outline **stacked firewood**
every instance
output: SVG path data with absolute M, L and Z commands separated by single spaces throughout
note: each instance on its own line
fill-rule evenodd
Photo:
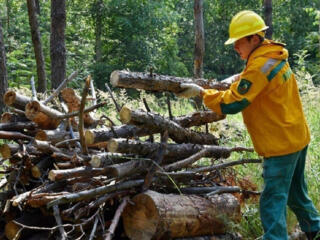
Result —
M 253 151 L 247 148 L 218 146 L 219 139 L 207 131 L 199 132 L 190 129 L 224 119 L 225 117 L 206 110 L 179 117 L 165 117 L 150 111 L 145 100 L 146 111 L 134 109 L 124 106 L 120 107 L 109 88 L 110 97 L 114 102 L 122 125 L 117 125 L 106 115 L 97 120 L 92 111 L 106 104 L 105 102 L 86 107 L 89 89 L 94 93 L 90 76 L 86 79 L 81 98 L 70 88 L 65 88 L 67 82 L 75 76 L 71 76 L 49 97 L 42 101 L 38 100 L 35 92 L 29 97 L 11 90 L 5 94 L 4 101 L 11 111 L 2 114 L 0 126 L 0 139 L 8 139 L 0 147 L 1 158 L 0 203 L 0 239 L 132 239 L 136 240 L 159 239 L 237 239 L 235 235 L 226 234 L 228 222 L 240 220 L 240 203 L 235 194 L 257 194 L 254 189 L 244 189 L 232 184 L 226 184 L 227 167 L 239 164 L 262 162 L 260 159 L 241 159 L 237 161 L 223 161 L 233 152 Z M 149 90 L 179 92 L 179 83 L 191 81 L 187 79 L 122 71 L 112 73 L 111 82 L 114 86 Z M 199 84 L 218 88 L 219 84 L 215 85 L 202 80 Z M 201 164 L 198 160 L 206 158 L 211 164 Z M 104 122 L 108 120 L 108 128 Z

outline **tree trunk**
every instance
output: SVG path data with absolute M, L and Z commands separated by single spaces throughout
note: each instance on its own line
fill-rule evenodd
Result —
M 133 205 L 129 203 L 122 214 L 125 232 L 131 240 L 140 240 L 159 239 L 165 236 L 168 238 L 187 237 L 191 237 L 204 235 L 219 234 L 225 233 L 226 229 L 226 223 L 232 221 L 239 220 L 240 216 L 240 205 L 236 198 L 230 194 L 217 195 L 209 199 L 207 199 L 194 195 L 184 195 L 162 194 L 152 191 L 148 191 L 135 196 L 132 200 Z
M 183 91 L 183 90 L 180 86 L 181 83 L 194 83 L 206 89 L 210 89 L 225 90 L 229 88 L 230 84 L 223 83 L 204 79 L 195 79 L 178 77 L 162 75 L 153 74 L 137 72 L 130 72 L 125 70 L 117 71 L 119 70 L 111 72 L 110 81 L 113 87 L 119 87 L 139 89 L 162 92 L 165 91 L 176 93 Z
M 36 14 L 37 8 L 36 10 L 36 5 L 35 0 L 27 0 L 28 12 L 29 17 L 29 21 L 31 32 L 32 40 L 33 44 L 37 67 L 38 85 L 37 91 L 40 92 L 45 92 L 47 88 L 44 57 L 43 52 L 40 34 L 39 30 L 39 26 Z
M 263 4 L 264 16 L 266 25 L 269 26 L 269 27 L 266 32 L 266 38 L 271 39 L 272 39 L 273 30 L 272 23 L 272 0 L 264 0 Z
M 65 41 L 65 37 L 66 17 L 65 0 L 51 0 L 51 25 L 50 46 L 51 68 L 51 76 L 52 88 L 57 88 L 64 80 L 66 76 L 66 54 Z
M 4 102 L 3 97 L 8 87 L 8 80 L 6 64 L 6 58 L 4 41 L 1 22 L 0 23 L 0 115 L 3 111 L 3 109 L 5 105 Z
M 203 76 L 203 59 L 205 51 L 204 36 L 203 12 L 203 0 L 194 0 L 194 18 L 195 38 L 194 59 L 194 78 L 202 78 Z
M 95 13 L 94 12 L 95 29 L 95 58 L 96 62 L 100 62 L 102 58 L 102 43 L 101 39 L 102 33 L 102 13 L 103 1 L 101 0 L 96 0 L 94 3 L 95 7 L 94 5 Z

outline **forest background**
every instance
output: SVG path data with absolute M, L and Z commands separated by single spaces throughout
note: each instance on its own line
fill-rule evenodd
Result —
M 57 0 L 55 2 L 65 2 L 66 21 L 64 38 L 66 55 L 65 76 L 69 76 L 74 71 L 78 71 L 78 76 L 70 84 L 73 88 L 82 89 L 83 79 L 91 73 L 97 89 L 105 90 L 105 83 L 109 82 L 110 73 L 115 70 L 127 69 L 140 72 L 151 70 L 155 73 L 185 77 L 194 77 L 194 51 L 195 41 L 194 18 L 194 1 L 180 0 L 90 0 L 86 1 L 74 0 L 65 1 Z M 203 13 L 205 44 L 205 52 L 203 62 L 203 77 L 207 79 L 215 78 L 221 80 L 242 70 L 245 62 L 241 61 L 231 46 L 225 46 L 224 43 L 228 37 L 228 27 L 232 17 L 239 11 L 247 9 L 252 10 L 264 17 L 266 2 L 272 2 L 272 39 L 286 44 L 290 54 L 289 61 L 298 79 L 305 110 L 311 130 L 312 140 L 309 149 L 309 163 L 307 169 L 310 195 L 320 210 L 320 189 L 319 185 L 320 159 L 320 115 L 318 107 L 320 100 L 319 94 L 320 76 L 320 0 L 314 0 L 217 0 L 213 1 L 203 0 Z M 27 1 L 0 0 L 0 17 L 6 61 L 8 88 L 30 88 L 30 80 L 33 75 L 37 83 L 37 67 L 30 30 Z M 51 16 L 52 2 L 48 0 L 36 0 L 39 31 L 41 38 L 47 84 L 46 90 L 53 88 L 50 48 Z M 257 202 L 247 203 L 243 210 L 243 218 L 239 230 L 245 239 L 255 239 L 262 235 L 262 229 L 259 220 Z M 244 128 L 240 126 L 241 115 L 228 117 L 227 124 L 237 126 L 230 129 L 238 134 L 224 138 L 224 144 L 235 145 L 241 143 L 251 146 L 250 139 Z M 250 174 L 253 180 L 262 186 L 261 179 L 261 170 L 255 166 L 237 169 L 242 176 Z M 174 95 L 169 95 L 171 99 L 181 103 L 173 110 L 179 115 L 192 111 L 192 107 L 184 100 L 177 100 Z M 138 99 L 141 92 L 133 90 L 127 90 L 124 97 L 122 92 L 118 94 L 119 99 Z M 153 109 L 161 113 L 163 95 L 159 94 L 152 97 L 157 104 L 152 105 Z M 296 224 L 293 215 L 289 211 L 289 230 L 294 231 Z M 113 111 L 113 109 L 104 109 L 104 111 Z M 235 155 L 234 158 L 243 157 Z

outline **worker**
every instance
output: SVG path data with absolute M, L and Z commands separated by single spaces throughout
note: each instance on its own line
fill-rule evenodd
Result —
M 220 114 L 234 114 L 241 111 L 244 122 L 252 140 L 256 152 L 263 157 L 263 171 L 264 187 L 260 199 L 260 217 L 264 231 L 263 240 L 284 240 L 288 239 L 286 220 L 286 204 L 290 207 L 297 217 L 301 228 L 306 234 L 308 239 L 320 239 L 320 218 L 317 210 L 308 195 L 304 174 L 305 164 L 310 135 L 308 127 L 303 111 L 296 79 L 288 63 L 288 53 L 283 44 L 265 38 L 265 32 L 268 27 L 260 16 L 252 11 L 241 11 L 232 18 L 229 28 L 229 38 L 224 44 L 234 44 L 234 49 L 247 64 L 241 73 L 232 77 L 233 82 L 228 90 L 220 91 L 213 89 L 204 89 L 196 84 L 188 83 L 179 85 L 184 89 L 178 96 L 188 98 L 198 96 L 202 96 L 205 105 L 213 111 Z

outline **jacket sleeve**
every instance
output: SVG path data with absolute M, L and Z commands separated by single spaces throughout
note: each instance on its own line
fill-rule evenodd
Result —
M 216 113 L 221 114 L 234 114 L 239 112 L 246 108 L 255 98 L 256 96 L 260 94 L 267 85 L 268 81 L 266 77 L 259 69 L 255 68 L 251 68 L 243 72 L 240 77 L 240 80 L 233 83 L 228 90 L 224 91 L 220 91 L 212 89 L 208 89 L 204 91 L 203 96 L 203 100 L 206 106 Z

